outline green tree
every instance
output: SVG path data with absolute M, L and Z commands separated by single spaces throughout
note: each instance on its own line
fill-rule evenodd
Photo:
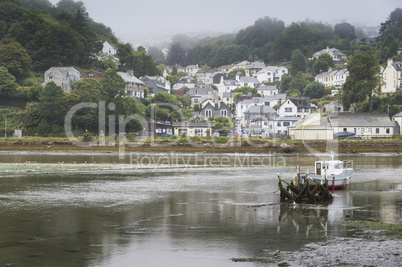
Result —
M 339 36 L 339 38 L 344 39 L 352 40 L 356 38 L 355 29 L 351 24 L 344 22 L 345 23 L 336 24 L 334 28 L 334 34 Z
M 28 102 L 26 105 L 24 112 L 24 127 L 27 133 L 28 134 L 32 134 L 36 133 L 36 130 L 43 121 L 42 122 L 41 114 L 38 102 Z
M 197 112 L 201 110 L 199 109 L 201 109 L 199 104 L 194 104 L 194 109 L 193 107 L 194 111 L 198 111 Z
M 288 74 L 283 74 L 281 78 L 281 82 L 279 86 L 281 92 L 284 93 L 289 90 L 289 87 L 291 82 L 293 78 Z
M 312 67 L 312 71 L 316 74 L 318 74 L 321 72 L 326 72 L 330 69 L 328 68 L 335 68 L 335 64 L 333 59 L 332 56 L 326 53 L 320 55 L 319 56 L 315 61 Z
M 6 67 L 11 74 L 14 75 L 17 80 L 20 80 L 28 75 L 28 72 L 30 69 L 32 61 L 30 57 L 25 50 L 19 43 L 15 42 L 5 43 L 0 43 L 0 66 Z
M 166 92 L 159 92 L 154 96 L 153 101 L 155 103 L 167 103 L 171 104 L 175 106 L 178 106 L 178 102 L 174 95 L 171 94 Z
M 155 47 L 150 47 L 148 50 L 148 55 L 149 55 L 154 59 L 157 64 L 164 64 L 166 60 L 162 52 L 162 51 Z
M 307 83 L 307 82 L 302 72 L 299 72 L 292 80 L 289 85 L 289 90 L 286 92 L 288 96 L 293 96 L 291 95 L 297 94 L 297 96 L 301 96 L 303 93 L 303 89 L 306 87 Z
M 325 93 L 325 87 L 323 84 L 316 81 L 310 83 L 304 88 L 303 92 L 304 90 L 303 96 L 304 96 L 317 99 L 323 97 Z
M 8 98 L 13 98 L 16 94 L 17 85 L 15 77 L 11 74 L 8 71 L 5 67 L 0 67 L 0 96 Z
M 173 43 L 171 46 L 170 50 L 167 57 L 166 62 L 169 65 L 175 65 L 177 64 L 184 65 L 186 61 L 186 52 L 184 48 L 178 43 Z
M 299 49 L 297 49 L 293 51 L 291 59 L 291 68 L 290 72 L 293 77 L 297 75 L 299 71 L 300 72 L 305 72 L 306 70 L 306 65 L 305 58 L 302 51 Z
M 120 75 L 118 75 L 116 71 L 110 69 L 105 72 L 102 78 L 101 82 L 102 88 L 101 86 L 102 97 L 104 100 L 113 102 L 113 101 L 116 97 L 120 97 L 124 95 L 125 95 L 125 88 L 126 84 Z
M 392 58 L 393 56 L 397 55 L 397 53 L 399 46 L 397 39 L 392 34 L 388 34 L 385 39 L 382 45 L 382 49 L 381 53 L 382 55 L 382 59 L 386 61 L 388 58 Z
M 347 67 L 349 74 L 343 87 L 342 98 L 342 102 L 345 109 L 349 109 L 352 103 L 363 102 L 368 98 L 369 102 L 369 110 L 372 111 L 372 97 L 374 93 L 377 93 L 380 87 L 380 79 L 379 75 L 380 70 L 380 66 L 377 60 L 371 51 L 367 53 L 359 53 L 353 56 L 348 63 Z
M 48 82 L 41 93 L 40 98 L 39 108 L 41 116 L 44 119 L 51 125 L 62 125 L 64 120 L 65 113 L 64 98 L 64 92 L 62 88 L 53 82 Z

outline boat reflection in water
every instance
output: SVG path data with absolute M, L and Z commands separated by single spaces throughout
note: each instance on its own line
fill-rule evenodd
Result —
M 277 231 L 280 235 L 284 225 L 288 231 L 289 225 L 292 225 L 297 235 L 304 233 L 308 237 L 312 234 L 327 237 L 331 231 L 331 229 L 335 231 L 340 227 L 345 218 L 352 217 L 354 208 L 353 207 L 352 195 L 349 190 L 345 190 L 341 191 L 335 191 L 333 203 L 326 205 L 296 204 L 288 204 L 286 203 L 280 204 L 280 209 L 278 218 Z

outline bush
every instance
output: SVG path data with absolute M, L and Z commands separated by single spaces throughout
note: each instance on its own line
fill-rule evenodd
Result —
M 131 142 L 135 141 L 135 139 L 136 135 L 134 133 L 130 133 L 126 135 L 126 139 Z
M 217 141 L 217 143 L 226 143 L 228 141 L 228 137 L 222 136 L 220 136 Z
M 191 141 L 194 142 L 200 142 L 201 140 L 201 138 L 199 137 L 191 137 Z
M 178 143 L 186 143 L 187 142 L 187 138 L 183 137 L 181 137 L 178 141 Z
M 83 135 L 83 142 L 90 142 L 94 140 L 93 135 L 90 133 L 86 133 L 84 134 Z

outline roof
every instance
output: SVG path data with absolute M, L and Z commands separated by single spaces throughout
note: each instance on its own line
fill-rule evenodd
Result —
M 257 84 L 259 83 L 258 79 L 257 79 L 253 77 L 240 76 L 242 77 L 239 77 L 240 82 L 245 83 L 252 83 Z
M 80 72 L 73 67 L 51 67 L 50 69 L 46 71 L 46 73 L 53 72 L 59 72 L 63 74 L 64 75 L 69 75 L 70 72 L 74 72 L 78 73 Z
M 252 106 L 244 112 L 246 113 L 265 114 L 273 113 L 271 114 L 276 114 L 276 112 L 272 107 L 268 106 L 264 106 L 258 105 L 260 106 L 254 105 Z
M 313 57 L 317 57 L 322 54 L 327 53 L 335 55 L 339 55 L 346 56 L 346 55 L 340 52 L 341 51 L 335 48 L 331 48 L 327 47 L 326 49 L 323 49 L 317 52 L 313 55 Z
M 294 103 L 293 104 L 299 108 L 311 108 L 310 98 L 305 98 L 301 97 L 299 98 L 291 98 L 287 99 L 289 100 Z
M 342 127 L 393 127 L 393 124 L 388 115 L 389 114 L 363 114 L 341 113 L 336 114 L 328 114 L 328 118 L 333 126 Z
M 214 123 L 206 122 L 190 122 L 186 121 L 184 122 L 173 122 L 173 127 L 214 127 Z
M 240 102 L 237 104 L 243 105 L 252 104 L 256 102 L 257 99 L 259 101 L 256 103 L 263 103 L 272 101 L 277 100 L 285 100 L 286 98 L 286 94 L 275 94 L 277 95 L 269 96 L 259 97 L 255 97 L 251 99 L 247 99 Z
M 234 67 L 234 65 L 224 65 L 218 68 L 216 69 L 219 70 L 230 69 Z
M 223 98 L 230 98 L 234 97 L 236 93 L 234 92 L 224 92 L 222 95 Z
M 256 61 L 250 64 L 248 68 L 251 69 L 262 69 L 266 67 L 264 62 Z
M 139 84 L 145 85 L 142 81 L 133 75 L 127 74 L 129 73 L 122 72 L 118 72 L 118 74 L 122 77 L 125 82 L 129 82 Z
M 257 90 L 263 91 L 266 90 L 277 90 L 279 89 L 275 86 L 266 86 L 260 85 L 262 86 L 257 87 Z
M 197 66 L 199 65 L 189 65 L 184 68 L 185 69 L 201 69 Z
M 402 71 L 402 62 L 398 61 L 394 62 L 392 64 L 396 71 Z
M 191 88 L 189 94 L 192 95 L 207 95 L 209 94 L 207 93 L 212 91 L 212 94 L 211 94 L 209 95 L 213 95 L 213 94 L 216 91 L 212 88 L 198 88 L 194 87 L 196 88 Z
M 400 112 L 395 115 L 392 117 L 402 117 L 402 112 Z

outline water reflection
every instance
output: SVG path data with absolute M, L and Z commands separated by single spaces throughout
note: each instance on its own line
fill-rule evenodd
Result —
M 402 182 L 396 174 L 402 170 L 399 156 L 379 156 L 373 157 L 351 156 L 358 170 L 348 190 L 335 192 L 334 202 L 329 205 L 297 205 L 279 204 L 276 171 L 280 170 L 284 177 L 291 177 L 294 167 L 229 167 L 145 170 L 108 165 L 75 166 L 72 162 L 78 159 L 72 155 L 59 155 L 56 164 L 45 164 L 46 160 L 37 160 L 37 164 L 0 164 L 0 267 L 13 262 L 17 266 L 123 266 L 142 265 L 163 266 L 178 265 L 221 266 L 232 265 L 231 257 L 263 257 L 276 250 L 293 250 L 309 243 L 346 235 L 342 222 L 346 219 L 358 219 L 397 223 L 402 223 Z M 312 163 L 313 157 L 287 157 L 288 166 L 301 162 L 304 167 Z M 32 160 L 30 155 L 19 155 L 21 161 Z M 108 163 L 116 159 L 102 155 Z M 58 164 L 62 160 L 66 163 Z

